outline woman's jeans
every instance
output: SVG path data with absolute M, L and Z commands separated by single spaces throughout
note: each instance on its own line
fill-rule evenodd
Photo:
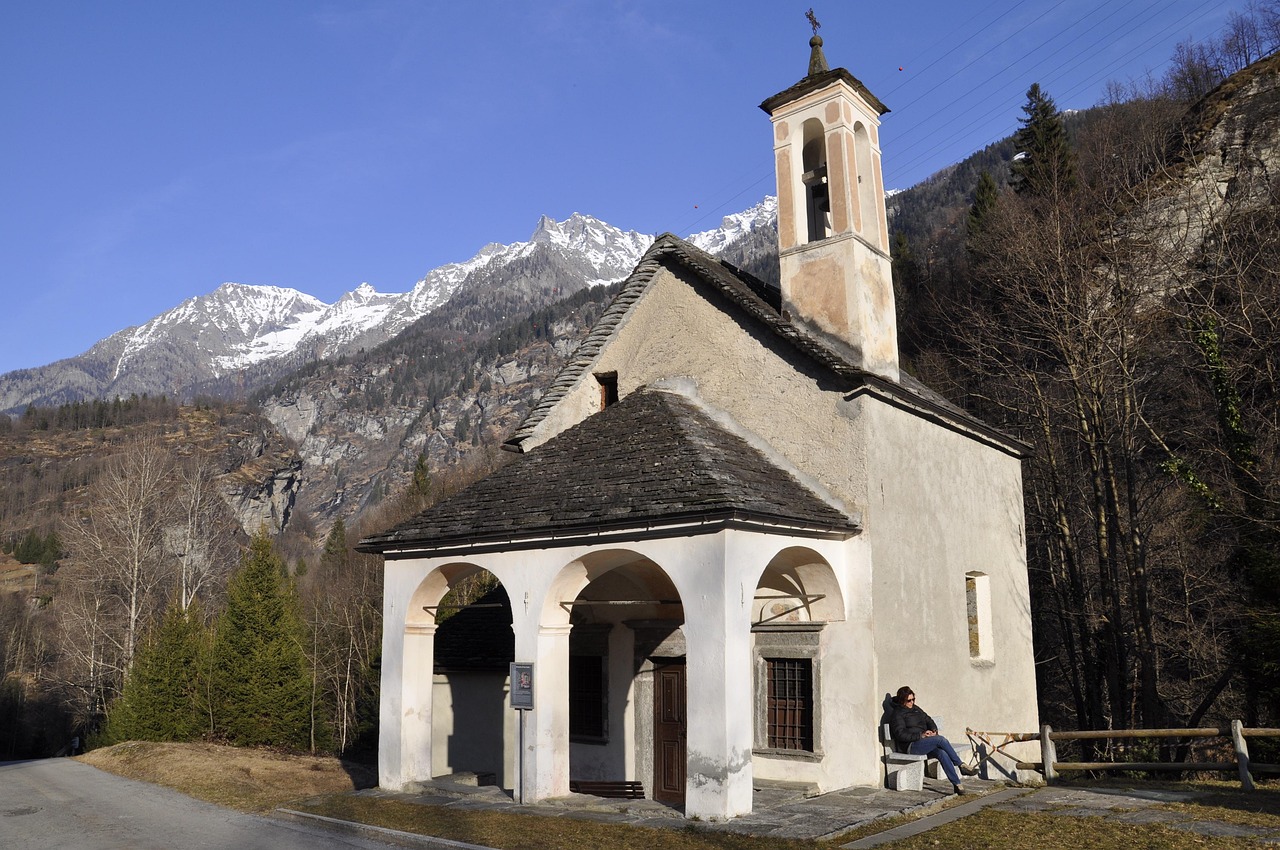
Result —
M 947 777 L 953 785 L 960 785 L 961 781 L 956 768 L 962 761 L 948 740 L 940 735 L 927 737 L 923 737 L 909 745 L 908 752 L 915 755 L 923 755 L 936 758 L 939 762 Z

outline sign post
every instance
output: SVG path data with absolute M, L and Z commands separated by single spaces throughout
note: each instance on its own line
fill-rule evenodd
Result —
M 519 733 L 517 773 L 517 801 L 523 805 L 525 801 L 524 787 L 525 735 L 525 721 L 526 713 L 534 708 L 533 684 L 534 680 L 534 664 L 512 662 L 509 667 L 511 707 L 519 712 Z

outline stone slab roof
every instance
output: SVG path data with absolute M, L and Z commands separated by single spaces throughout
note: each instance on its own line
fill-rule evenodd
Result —
M 461 492 L 387 532 L 364 539 L 358 549 L 381 553 L 406 547 L 416 552 L 458 547 L 480 547 L 555 537 L 559 543 L 607 531 L 642 530 L 680 523 L 732 523 L 751 527 L 782 526 L 779 530 L 797 536 L 849 538 L 861 530 L 853 519 L 815 494 L 740 437 L 720 427 L 690 399 L 672 392 L 643 388 L 567 430 Z
M 843 81 L 851 87 L 874 109 L 882 115 L 890 111 L 865 85 L 843 67 L 808 75 L 792 86 L 762 102 L 761 109 L 770 115 L 779 107 L 837 81 Z
M 503 448 L 516 452 L 564 396 L 592 369 L 593 365 L 632 307 L 646 294 L 659 268 L 684 269 L 697 277 L 768 330 L 774 336 L 838 378 L 846 394 L 868 393 L 947 427 L 967 433 L 1018 457 L 1027 454 L 1031 447 L 990 426 L 950 402 L 905 372 L 897 383 L 861 370 L 829 345 L 813 337 L 782 315 L 781 292 L 672 234 L 659 235 L 589 333 Z

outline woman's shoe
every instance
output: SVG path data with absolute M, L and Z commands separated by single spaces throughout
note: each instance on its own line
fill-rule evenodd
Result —
M 977 776 L 979 772 L 977 769 L 963 764 L 958 767 L 961 773 L 966 776 Z
M 959 784 L 953 785 L 954 794 L 960 796 L 966 795 L 966 791 L 963 786 Z

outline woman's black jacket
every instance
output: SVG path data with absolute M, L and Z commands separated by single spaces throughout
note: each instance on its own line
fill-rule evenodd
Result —
M 937 731 L 937 726 L 930 716 L 922 709 L 917 706 L 906 707 L 899 705 L 895 705 L 890 720 L 890 728 L 891 736 L 900 750 L 906 751 L 910 744 L 920 739 L 925 731 Z

